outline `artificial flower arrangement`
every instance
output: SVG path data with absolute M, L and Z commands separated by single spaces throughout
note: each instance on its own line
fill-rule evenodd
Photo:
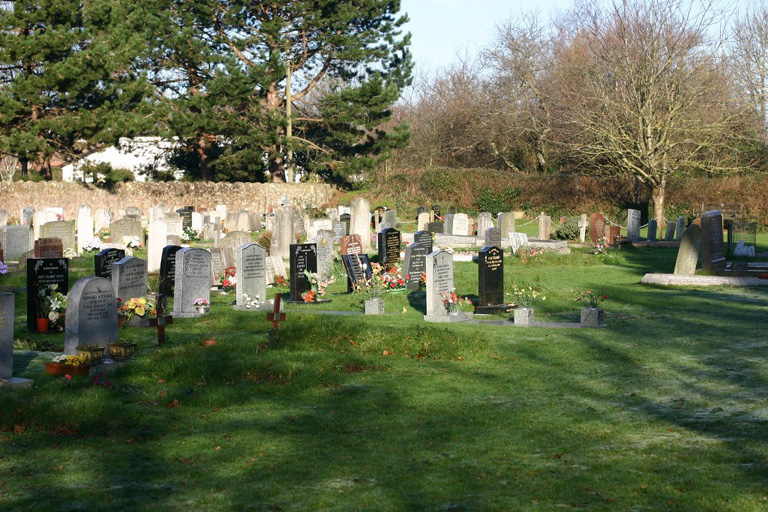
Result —
M 608 246 L 605 237 L 601 237 L 594 245 L 593 249 L 589 253 L 595 255 L 608 254 Z
M 280 287 L 280 288 L 288 286 L 288 281 L 284 278 L 285 277 L 281 275 L 275 277 L 275 281 L 272 284 L 273 287 Z
M 186 228 L 184 228 L 180 238 L 182 242 L 188 243 L 197 242 L 201 241 L 201 236 L 199 231 L 189 227 Z
M 251 297 L 247 294 L 243 292 L 242 297 L 245 308 L 248 309 L 254 308 L 257 309 L 260 303 L 258 295 Z
M 602 289 L 601 289 L 596 292 L 588 289 L 586 290 L 573 290 L 576 294 L 575 300 L 586 303 L 584 307 L 594 308 L 598 308 L 600 304 L 604 301 L 608 299 L 608 297 Z
M 49 286 L 50 291 L 50 295 L 48 296 L 49 308 L 48 318 L 53 325 L 63 325 L 67 307 L 67 296 L 59 291 L 57 283 Z
M 470 312 L 474 312 L 474 304 L 469 298 L 458 296 L 454 291 L 449 292 L 440 292 L 439 294 L 442 299 L 443 305 L 449 313 Z
M 9 269 L 8 270 L 8 266 L 1 261 L 0 262 L 0 275 L 3 275 L 7 273 Z
M 123 242 L 128 248 L 133 249 L 139 249 L 142 245 L 140 237 L 136 236 L 132 236 L 126 235 L 128 236 L 123 236 Z
M 222 287 L 225 292 L 230 292 L 236 289 L 236 266 L 226 267 L 223 274 L 219 277 L 222 283 Z
M 84 244 L 83 249 L 85 251 L 94 253 L 100 251 L 103 245 L 102 240 L 97 237 L 95 237 L 90 240 Z
M 86 359 L 82 356 L 68 355 L 60 355 L 53 358 L 52 362 L 54 363 L 72 366 L 76 367 L 86 363 Z
M 406 287 L 407 282 L 403 276 L 400 267 L 389 267 L 385 272 L 382 273 L 381 278 L 382 285 L 385 291 L 404 290 Z
M 541 290 L 528 285 L 522 285 L 520 286 L 512 284 L 512 293 L 507 293 L 507 295 L 512 295 L 515 307 L 530 307 L 537 300 L 545 301 L 546 297 Z
M 126 317 L 128 321 L 135 316 L 143 318 L 155 318 L 157 315 L 157 307 L 156 300 L 152 297 L 142 296 L 144 297 L 132 298 L 124 303 L 118 297 L 118 313 Z
M 325 280 L 321 280 L 319 275 L 305 270 L 304 274 L 310 283 L 311 288 L 312 289 L 302 294 L 302 299 L 306 302 L 314 302 L 318 301 L 320 297 L 325 295 L 327 287 L 331 284 L 335 282 L 335 277 L 331 276 Z
M 209 300 L 202 298 L 197 298 L 193 303 L 195 307 L 207 306 L 211 306 Z

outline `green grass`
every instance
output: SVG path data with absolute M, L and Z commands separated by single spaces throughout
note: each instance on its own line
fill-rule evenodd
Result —
M 264 315 L 231 311 L 232 296 L 214 296 L 213 313 L 202 320 L 179 320 L 168 328 L 168 346 L 158 350 L 152 329 L 128 327 L 123 334 L 141 345 L 135 361 L 106 376 L 118 389 L 93 386 L 89 378 L 69 384 L 41 372 L 51 353 L 16 351 L 16 374 L 35 379 L 34 389 L 0 393 L 0 507 L 5 510 L 166 509 L 197 510 L 543 510 L 585 508 L 601 510 L 765 510 L 768 505 L 768 374 L 764 330 L 768 297 L 762 289 L 649 287 L 638 284 L 646 271 L 671 271 L 676 250 L 641 248 L 614 252 L 602 260 L 578 251 L 569 256 L 544 255 L 525 264 L 512 257 L 505 259 L 506 283 L 535 283 L 546 291 L 547 300 L 536 305 L 537 321 L 574 322 L 579 318 L 571 287 L 604 287 L 609 297 L 605 329 L 553 329 L 423 323 L 423 293 L 386 295 L 388 315 L 381 317 L 312 315 L 313 308 L 362 311 L 361 296 L 343 294 L 341 282 L 332 286 L 328 306 L 288 306 L 287 321 L 272 335 Z M 456 287 L 461 294 L 477 294 L 476 264 L 456 263 Z M 26 338 L 23 294 L 17 297 L 16 334 Z M 23 286 L 23 275 L 9 275 L 3 286 Z M 86 275 L 91 259 L 77 263 L 73 274 Z M 219 341 L 213 348 L 202 344 L 211 334 Z M 46 338 L 63 344 L 61 334 Z

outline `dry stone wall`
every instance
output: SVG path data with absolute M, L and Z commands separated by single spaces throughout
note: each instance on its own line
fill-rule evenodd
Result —
M 230 211 L 245 210 L 265 213 L 270 205 L 277 205 L 285 193 L 291 200 L 292 204 L 307 207 L 318 207 L 331 201 L 336 190 L 328 184 L 235 183 L 179 182 L 145 183 L 136 182 L 121 184 L 113 193 L 86 184 L 63 182 L 2 182 L 0 186 L 0 208 L 8 211 L 10 223 L 17 223 L 22 207 L 31 206 L 37 210 L 50 206 L 63 207 L 65 219 L 76 219 L 79 204 L 89 204 L 96 208 L 106 208 L 116 213 L 130 206 L 137 206 L 147 215 L 150 208 L 158 204 L 166 204 L 179 207 L 192 205 L 198 208 L 214 209 L 217 204 L 225 204 Z

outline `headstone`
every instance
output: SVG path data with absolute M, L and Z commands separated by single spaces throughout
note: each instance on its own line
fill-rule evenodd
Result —
M 378 225 L 377 230 L 377 234 L 381 233 L 384 230 L 394 228 L 392 227 L 394 226 L 387 222 L 382 222 Z
M 48 222 L 48 214 L 44 211 L 36 211 L 33 215 L 33 221 L 34 239 L 40 238 L 40 231 L 43 225 Z
M 275 224 L 271 240 L 270 249 L 270 255 L 277 256 L 283 258 L 287 258 L 290 253 L 290 246 L 295 240 L 295 228 L 293 210 L 288 206 L 282 206 L 276 213 Z
M 492 213 L 488 212 L 479 212 L 477 220 L 477 236 L 484 236 L 487 230 L 494 227 L 493 218 Z
M 607 226 L 608 236 L 609 243 L 615 243 L 620 237 L 620 226 L 616 226 L 610 225 L 612 226 Z
M 137 207 L 133 206 L 130 206 L 125 209 L 125 218 L 128 218 L 133 219 L 139 221 L 141 220 L 142 214 L 141 210 Z
M 211 255 L 208 251 L 198 248 L 184 248 L 176 252 L 174 303 L 174 309 L 173 316 L 180 318 L 190 318 L 199 316 L 194 304 L 197 299 L 210 300 Z
M 701 256 L 702 266 L 704 270 L 714 271 L 723 269 L 725 265 L 725 261 L 723 243 L 723 223 L 721 211 L 711 211 L 704 213 L 701 217 Z
M 356 234 L 360 236 L 360 240 L 363 252 L 367 253 L 371 250 L 370 229 L 370 206 L 367 199 L 358 197 L 352 201 L 352 208 L 350 234 Z
M 218 246 L 221 250 L 222 259 L 224 267 L 236 266 L 235 257 L 236 249 L 246 244 L 252 243 L 252 239 L 250 233 L 246 231 L 231 231 L 224 236 L 219 242 Z
M 73 286 L 68 296 L 65 326 L 65 342 L 64 353 L 72 355 L 77 354 L 76 347 L 80 345 L 97 345 L 106 348 L 108 343 L 116 342 L 118 338 L 118 329 L 116 303 L 111 281 L 101 277 L 86 277 L 78 280 Z
M 423 212 L 418 214 L 417 223 L 417 227 L 418 231 L 425 230 L 430 220 L 430 216 L 428 212 Z
M 419 243 L 428 248 L 427 254 L 432 253 L 433 242 L 432 233 L 428 231 L 421 230 L 413 234 L 413 243 Z
M 427 224 L 427 230 L 431 233 L 436 233 L 434 234 L 440 233 L 440 234 L 444 233 L 445 228 L 444 223 L 439 221 L 434 221 L 436 222 L 431 222 Z
M 57 238 L 40 238 L 34 241 L 34 258 L 59 258 L 63 257 L 63 245 L 61 239 Z
M 452 234 L 458 236 L 469 236 L 470 234 L 469 219 L 467 214 L 461 213 L 453 215 Z
M 311 243 L 315 243 L 317 247 L 317 273 L 322 279 L 327 280 L 333 274 L 334 251 L 332 231 L 326 230 L 321 230 L 316 236 L 312 238 Z
M 674 274 L 679 275 L 694 275 L 699 257 L 702 241 L 702 230 L 697 224 L 693 224 L 686 229 L 682 238 L 679 249 L 674 270 Z
M 444 233 L 447 234 L 453 234 L 453 230 L 454 216 L 456 214 L 450 213 L 449 213 L 445 215 L 444 224 Z
M 384 210 L 382 221 L 390 224 L 391 228 L 396 228 L 397 224 L 397 214 L 396 210 Z
M 687 225 L 687 218 L 683 216 L 678 216 L 676 223 L 676 241 L 680 241 Z
M 101 232 L 102 230 L 109 229 L 112 222 L 112 214 L 109 210 L 103 209 L 96 209 L 94 215 L 94 231 L 97 233 Z
M 210 241 L 214 241 L 217 246 L 218 244 L 221 233 L 221 228 L 220 224 L 210 223 L 204 223 L 202 233 L 203 240 Z
M 290 244 L 290 300 L 296 302 L 303 302 L 302 294 L 310 290 L 312 286 L 303 271 L 307 271 L 313 273 L 317 273 L 317 249 L 316 244 Z
M 113 271 L 113 264 L 125 258 L 125 250 L 114 248 L 108 248 L 102 250 L 94 256 L 94 276 L 109 279 L 111 283 Z
M 203 229 L 203 215 L 198 212 L 191 212 L 191 228 L 200 233 Z
M 478 253 L 478 306 L 483 307 L 500 305 L 504 303 L 504 270 L 503 251 L 499 247 L 493 246 L 487 246 Z
M 143 244 L 143 229 L 139 220 L 132 217 L 125 217 L 110 224 L 110 238 L 113 243 L 127 244 L 127 241 L 133 239 L 137 238 L 142 246 Z
M 33 248 L 33 242 L 32 231 L 27 226 L 21 225 L 9 225 L 0 231 L 0 241 L 4 252 L 5 262 L 12 261 L 19 261 L 21 255 L 29 251 Z
M 92 216 L 79 215 L 76 222 L 77 226 L 77 248 L 78 254 L 82 254 L 84 247 L 92 241 L 94 237 L 94 220 Z
M 269 256 L 266 258 L 267 266 L 267 278 L 268 282 L 274 283 L 278 277 L 283 276 L 287 282 L 288 275 L 286 271 L 284 262 L 282 258 L 274 256 Z
M 502 232 L 499 228 L 492 227 L 485 230 L 485 247 L 501 247 Z
M 628 209 L 627 214 L 627 238 L 632 241 L 638 241 L 640 238 L 640 226 L 641 212 L 638 210 Z
M 87 204 L 80 204 L 78 208 L 78 210 L 77 217 L 86 216 L 90 217 L 91 215 L 92 217 L 92 206 Z
M 14 334 L 14 319 L 15 297 L 13 293 L 0 292 L 0 379 L 10 381 L 13 375 L 13 356 Z
M 24 207 L 21 211 L 20 220 L 20 224 L 29 227 L 31 227 L 33 224 L 35 209 L 31 207 Z
M 400 260 L 400 254 L 401 234 L 398 230 L 391 228 L 387 228 L 378 234 L 378 244 L 377 242 L 379 262 L 384 265 L 393 264 Z
M 509 234 L 510 245 L 513 251 L 513 254 L 517 254 L 517 251 L 522 247 L 529 245 L 527 234 L 523 233 L 513 232 Z
M 419 290 L 421 277 L 426 270 L 426 257 L 431 251 L 431 238 L 429 247 L 422 243 L 415 242 L 405 247 L 405 255 L 403 269 L 403 274 L 407 283 L 406 288 L 410 290 Z
M 148 272 L 156 272 L 160 269 L 162 258 L 163 249 L 167 245 L 167 227 L 163 220 L 157 220 L 150 223 L 148 229 L 147 256 Z
M 308 234 L 307 232 L 308 239 L 312 239 L 317 235 L 319 231 L 332 231 L 333 225 L 333 221 L 329 219 L 314 219 L 309 222 Z
M 505 239 L 510 237 L 509 233 L 515 232 L 516 226 L 515 216 L 513 212 L 506 212 L 502 213 L 499 213 L 499 227 L 501 231 L 501 236 Z
M 580 243 L 584 243 L 586 239 L 586 230 L 589 225 L 586 214 L 581 214 L 580 219 L 578 224 L 579 228 L 579 239 Z
M 333 222 L 332 226 L 332 230 L 334 233 L 334 243 L 337 244 L 340 242 L 341 237 L 347 235 L 346 228 L 346 223 L 339 221 L 337 222 Z
M 0 209 L 0 229 L 4 228 L 8 223 L 8 215 L 7 211 L 8 210 Z
M 541 240 L 549 240 L 551 237 L 551 217 L 546 215 L 544 212 L 541 212 L 539 218 L 539 233 L 538 238 Z
M 675 235 L 676 223 L 672 222 L 668 222 L 667 224 L 665 236 L 665 241 L 674 241 L 675 239 Z
M 650 219 L 648 225 L 648 240 L 654 243 L 657 239 L 658 225 L 656 219 Z
M 133 298 L 138 298 L 146 295 L 147 291 L 147 261 L 139 258 L 128 256 L 114 263 L 112 269 L 112 285 L 115 296 L 125 302 Z
M 61 239 L 64 250 L 71 249 L 73 252 L 76 248 L 75 241 L 75 226 L 73 221 L 56 221 L 43 224 L 40 231 L 40 238 L 59 238 Z
M 592 243 L 595 244 L 599 242 L 605 235 L 604 235 L 606 223 L 604 215 L 601 213 L 593 213 L 590 217 L 590 238 Z
M 454 287 L 453 280 L 453 258 L 451 254 L 445 251 L 437 250 L 426 256 L 426 266 L 427 280 L 426 285 L 427 317 L 444 316 L 449 314 L 443 304 L 443 298 L 440 293 L 453 291 Z
M 183 248 L 178 245 L 167 245 L 162 250 L 159 273 L 160 273 L 159 286 L 159 293 L 167 297 L 173 297 L 174 295 L 176 260 L 176 253 Z
M 211 281 L 214 286 L 220 286 L 223 282 L 222 278 L 227 268 L 225 264 L 223 252 L 227 253 L 227 258 L 236 263 L 236 251 L 228 247 L 224 251 L 220 248 L 210 248 L 209 251 L 211 254 Z
M 258 303 L 262 304 L 266 303 L 266 249 L 257 244 L 249 243 L 236 249 L 236 305 L 244 308 L 252 302 L 258 300 Z
M 350 235 L 351 233 L 351 214 L 349 213 L 342 213 L 339 217 L 340 222 L 343 222 L 345 225 L 345 235 Z
M 192 228 L 192 211 L 185 208 L 176 210 L 176 214 L 177 213 L 181 219 L 182 226 L 182 230 Z
M 177 213 L 167 213 L 164 217 L 162 222 L 166 225 L 166 231 L 167 235 L 172 235 L 180 237 L 183 232 L 183 222 L 181 216 Z
M 68 288 L 68 260 L 64 258 L 41 259 L 29 258 L 27 261 L 27 327 L 29 332 L 37 332 L 36 320 L 37 318 L 37 299 L 41 290 L 46 296 L 51 294 L 49 288 L 52 285 L 58 285 L 58 291 L 66 295 Z
M 340 250 L 342 255 L 355 254 L 360 254 L 363 252 L 362 248 L 362 244 L 359 235 L 346 235 L 341 238 L 340 243 Z
M 456 211 L 454 206 L 449 206 L 446 211 L 446 214 L 455 214 L 456 212 Z

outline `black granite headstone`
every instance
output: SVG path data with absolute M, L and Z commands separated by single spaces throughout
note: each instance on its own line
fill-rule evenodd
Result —
M 494 246 L 490 247 L 486 247 L 478 253 L 478 287 L 479 307 L 500 305 L 504 303 L 504 286 L 503 253 L 502 249 Z
M 427 224 L 427 231 L 431 233 L 443 233 L 444 231 L 444 223 L 439 221 L 435 221 L 437 222 L 431 222 Z
M 159 293 L 167 297 L 173 297 L 174 295 L 175 272 L 176 262 L 176 253 L 183 248 L 177 245 L 168 245 L 163 248 L 161 257 L 160 270 L 160 274 Z
M 405 257 L 403 269 L 403 274 L 407 283 L 406 288 L 410 290 L 419 290 L 421 277 L 426 270 L 426 256 L 432 252 L 431 241 L 431 237 L 428 245 L 421 243 L 413 243 L 407 246 L 405 250 Z
M 400 251 L 401 235 L 399 231 L 393 228 L 387 228 L 378 233 L 378 249 L 379 263 L 384 264 L 393 264 L 400 260 Z
M 308 270 L 311 274 L 317 272 L 317 248 L 316 244 L 290 244 L 290 295 L 291 301 L 298 302 L 303 300 L 301 295 L 311 289 L 311 284 L 303 272 Z
M 182 223 L 182 229 L 192 228 L 192 210 L 187 208 L 179 209 L 175 211 L 181 216 Z
M 414 234 L 414 238 L 413 243 L 418 243 L 428 247 L 428 254 L 432 252 L 433 244 L 432 232 L 421 230 L 423 231 L 418 231 Z
M 342 260 L 348 279 L 347 293 L 351 293 L 354 288 L 354 284 L 372 278 L 372 273 L 371 264 L 367 254 L 349 254 L 342 256 Z
M 67 294 L 68 290 L 68 260 L 65 258 L 46 258 L 42 259 L 30 258 L 27 261 L 27 326 L 29 332 L 37 332 L 36 320 L 37 318 L 37 299 L 42 288 L 44 294 L 49 295 L 50 293 L 49 286 L 56 284 L 60 293 Z
M 112 267 L 115 262 L 119 261 L 125 257 L 125 250 L 114 248 L 108 248 L 99 252 L 94 256 L 95 276 L 106 278 L 111 280 L 112 274 Z

